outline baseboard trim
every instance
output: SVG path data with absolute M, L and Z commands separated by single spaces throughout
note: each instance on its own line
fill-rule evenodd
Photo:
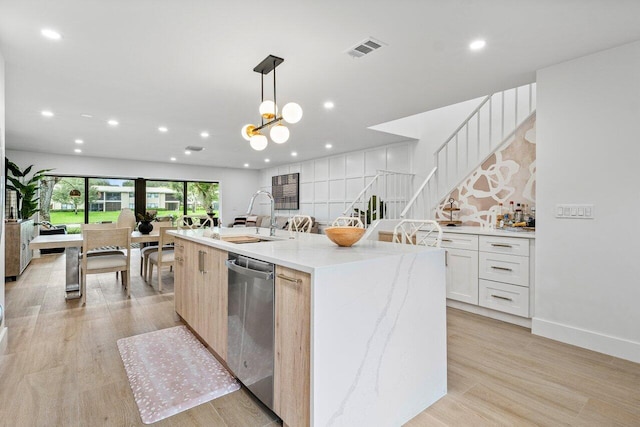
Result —
M 532 324 L 532 333 L 547 338 L 573 345 L 634 362 L 640 364 L 640 343 L 587 330 L 571 326 L 538 318 L 534 318 Z
M 447 306 L 469 312 L 494 319 L 531 329 L 531 319 L 517 316 L 507 313 L 497 311 L 483 307 L 470 304 L 458 301 L 447 299 Z

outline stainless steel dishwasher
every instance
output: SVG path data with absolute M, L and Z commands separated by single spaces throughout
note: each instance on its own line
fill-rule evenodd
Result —
M 228 337 L 227 364 L 237 378 L 259 399 L 273 411 L 274 332 L 274 265 L 269 263 L 232 253 L 230 253 L 226 263 L 228 270 Z

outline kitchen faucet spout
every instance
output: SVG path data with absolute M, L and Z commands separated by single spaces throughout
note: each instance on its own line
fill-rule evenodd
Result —
M 275 236 L 276 225 L 275 218 L 275 201 L 271 193 L 265 190 L 258 190 L 252 197 L 247 211 L 247 215 L 250 215 L 256 198 L 261 194 L 265 194 L 270 200 L 270 236 Z

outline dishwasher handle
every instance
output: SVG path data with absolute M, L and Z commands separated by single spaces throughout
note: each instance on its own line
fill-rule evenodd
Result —
M 226 260 L 225 263 L 228 269 L 237 272 L 237 273 L 264 280 L 271 280 L 275 277 L 273 272 L 266 272 L 255 270 L 237 265 L 235 260 Z

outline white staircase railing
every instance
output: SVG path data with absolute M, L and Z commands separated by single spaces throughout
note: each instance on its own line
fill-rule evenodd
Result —
M 381 219 L 399 219 L 402 210 L 409 200 L 413 191 L 413 184 L 414 174 L 408 173 L 384 170 L 378 170 L 376 175 L 372 179 L 358 195 L 353 202 L 351 202 L 343 212 L 343 216 L 359 216 L 367 228 L 373 221 Z
M 485 98 L 471 114 L 434 153 L 434 163 L 438 170 L 436 188 L 437 200 L 441 199 L 457 185 L 493 151 L 535 110 L 536 104 L 535 89 L 537 84 L 534 83 L 499 92 Z
M 500 147 L 533 112 L 536 106 L 535 83 L 486 96 L 468 117 L 434 153 L 434 168 L 418 188 L 401 213 L 401 218 L 424 219 L 433 218 L 436 205 L 454 188 L 458 185 L 493 152 Z
M 414 194 L 400 214 L 400 219 L 411 218 L 416 219 L 429 217 L 431 206 L 433 206 L 437 197 L 435 192 L 436 188 L 434 178 L 438 167 L 434 167 L 426 178 Z

